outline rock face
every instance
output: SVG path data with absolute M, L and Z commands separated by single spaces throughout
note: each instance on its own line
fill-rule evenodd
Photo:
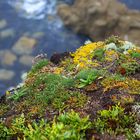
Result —
M 81 33 L 89 36 L 91 39 L 96 40 L 102 40 L 111 35 L 117 35 L 126 40 L 129 40 L 134 42 L 135 43 L 140 44 L 139 35 L 140 37 L 140 12 L 134 10 L 130 10 L 123 4 L 115 0 L 88 0 L 88 2 L 85 2 L 85 0 L 76 0 L 74 4 L 75 5 L 69 6 L 65 4 L 59 6 L 58 8 L 58 12 L 61 17 L 63 20 L 65 25 L 69 27 L 77 33 Z

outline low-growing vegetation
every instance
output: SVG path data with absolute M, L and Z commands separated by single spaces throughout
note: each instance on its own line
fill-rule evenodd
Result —
M 81 47 L 74 52 L 67 56 L 57 64 L 51 62 L 45 58 L 35 61 L 35 62 L 32 68 L 28 73 L 26 78 L 21 87 L 6 91 L 6 94 L 0 98 L 0 139 L 13 140 L 13 139 L 22 140 L 107 140 L 116 140 L 120 139 L 125 140 L 135 140 L 140 138 L 140 119 L 139 115 L 140 109 L 139 105 L 140 103 L 140 47 L 130 42 L 121 40 L 117 37 L 113 36 L 104 41 L 89 43 Z

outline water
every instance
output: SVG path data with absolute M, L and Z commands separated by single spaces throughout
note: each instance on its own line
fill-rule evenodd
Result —
M 3 50 L 8 49 L 13 53 L 15 53 L 11 50 L 13 46 L 21 36 L 25 36 L 33 38 L 35 38 L 37 42 L 37 44 L 34 48 L 31 54 L 32 56 L 36 56 L 40 53 L 47 53 L 49 59 L 54 52 L 58 52 L 73 51 L 81 45 L 82 45 L 87 38 L 86 37 L 74 34 L 73 32 L 67 29 L 63 26 L 63 23 L 57 14 L 56 5 L 63 2 L 67 2 L 68 4 L 72 4 L 72 0 L 38 0 L 0 0 L 0 20 L 4 20 L 3 19 L 7 21 L 7 26 L 2 29 L 0 29 L 0 33 L 1 32 L 7 29 L 12 29 L 13 33 L 13 35 L 7 37 L 1 38 L 0 39 L 0 50 Z M 26 66 L 20 63 L 18 59 L 22 56 L 21 55 L 17 55 L 18 58 L 14 64 L 15 65 L 9 66 L 0 64 L 0 68 L 3 69 L 9 69 L 15 72 L 16 74 L 13 78 L 13 79 L 6 81 L 7 80 L 0 81 L 0 93 L 2 94 L 8 87 L 15 86 L 21 81 L 20 77 L 22 73 L 27 71 L 29 70 L 31 66 Z M 35 34 L 39 34 L 37 35 L 41 37 L 35 37 Z
M 128 7 L 132 9 L 136 9 L 139 10 L 140 8 L 140 0 L 119 0 L 124 3 L 128 6 Z
M 37 43 L 32 52 L 30 55 L 35 56 L 40 53 L 47 53 L 48 57 L 48 58 L 55 52 L 73 51 L 77 48 L 82 45 L 87 38 L 83 36 L 74 34 L 73 32 L 64 27 L 63 23 L 57 14 L 57 8 L 56 8 L 59 3 L 61 3 L 65 2 L 69 4 L 72 4 L 74 0 L 0 0 L 0 21 L 4 19 L 7 23 L 6 27 L 0 28 L 0 33 L 8 29 L 11 31 L 9 35 L 2 35 L 5 37 L 0 37 L 0 51 L 8 49 L 9 50 L 16 55 L 17 55 L 17 59 L 13 65 L 12 66 L 2 65 L 0 62 L 0 69 L 5 69 L 14 71 L 15 75 L 11 80 L 4 80 L 0 81 L 0 94 L 3 94 L 5 90 L 12 86 L 16 86 L 21 80 L 20 77 L 22 73 L 27 71 L 30 69 L 31 65 L 30 66 L 26 66 L 20 63 L 19 59 L 22 55 L 18 55 L 14 52 L 12 50 L 13 45 L 16 43 L 21 36 L 25 36 L 29 37 L 34 38 L 36 39 Z M 138 9 L 140 9 L 140 0 L 119 0 L 127 4 L 129 8 Z

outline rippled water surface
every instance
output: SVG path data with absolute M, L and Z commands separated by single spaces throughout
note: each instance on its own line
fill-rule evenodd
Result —
M 28 57 L 35 56 L 38 54 L 43 53 L 47 53 L 48 57 L 49 57 L 55 52 L 73 51 L 80 46 L 84 42 L 86 38 L 82 36 L 76 35 L 71 31 L 65 28 L 61 20 L 57 14 L 57 5 L 65 2 L 69 4 L 72 4 L 72 0 L 0 0 L 0 53 L 2 51 L 1 50 L 8 51 L 13 54 L 16 55 L 16 59 L 12 65 L 6 64 L 2 60 L 0 64 L 0 68 L 4 70 L 9 70 L 13 72 L 14 72 L 14 76 L 8 80 L 1 80 L 0 78 L 0 91 L 1 93 L 5 91 L 8 87 L 14 86 L 18 83 L 20 82 L 20 75 L 24 72 L 30 69 L 31 65 L 24 64 L 20 62 L 21 57 L 28 56 Z M 18 42 L 21 37 L 31 38 L 35 40 L 35 44 L 31 53 L 30 54 L 22 52 L 22 53 L 17 52 L 13 49 L 15 44 Z

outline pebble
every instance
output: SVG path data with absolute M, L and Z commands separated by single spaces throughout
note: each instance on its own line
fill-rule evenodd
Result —
M 5 69 L 0 69 L 0 80 L 6 80 L 6 81 L 10 80 L 14 77 L 15 73 L 13 71 Z
M 7 25 L 7 24 L 6 20 L 2 19 L 1 21 L 0 19 L 0 29 L 2 29 L 6 27 Z
M 12 49 L 15 53 L 20 55 L 27 54 L 31 54 L 33 49 L 37 42 L 36 39 L 24 36 L 22 36 L 22 38 L 21 36 L 17 42 L 16 42 L 12 48 Z
M 19 60 L 20 63 L 27 66 L 31 66 L 32 64 L 32 60 L 35 58 L 33 56 L 25 55 L 24 55 L 20 57 Z
M 0 53 L 0 61 L 1 59 L 0 64 L 5 65 L 12 66 L 17 59 L 16 55 L 10 51 L 8 50 L 1 50 Z
M 3 38 L 13 37 L 14 35 L 14 30 L 12 29 L 6 29 L 0 32 L 0 38 L 5 39 Z

